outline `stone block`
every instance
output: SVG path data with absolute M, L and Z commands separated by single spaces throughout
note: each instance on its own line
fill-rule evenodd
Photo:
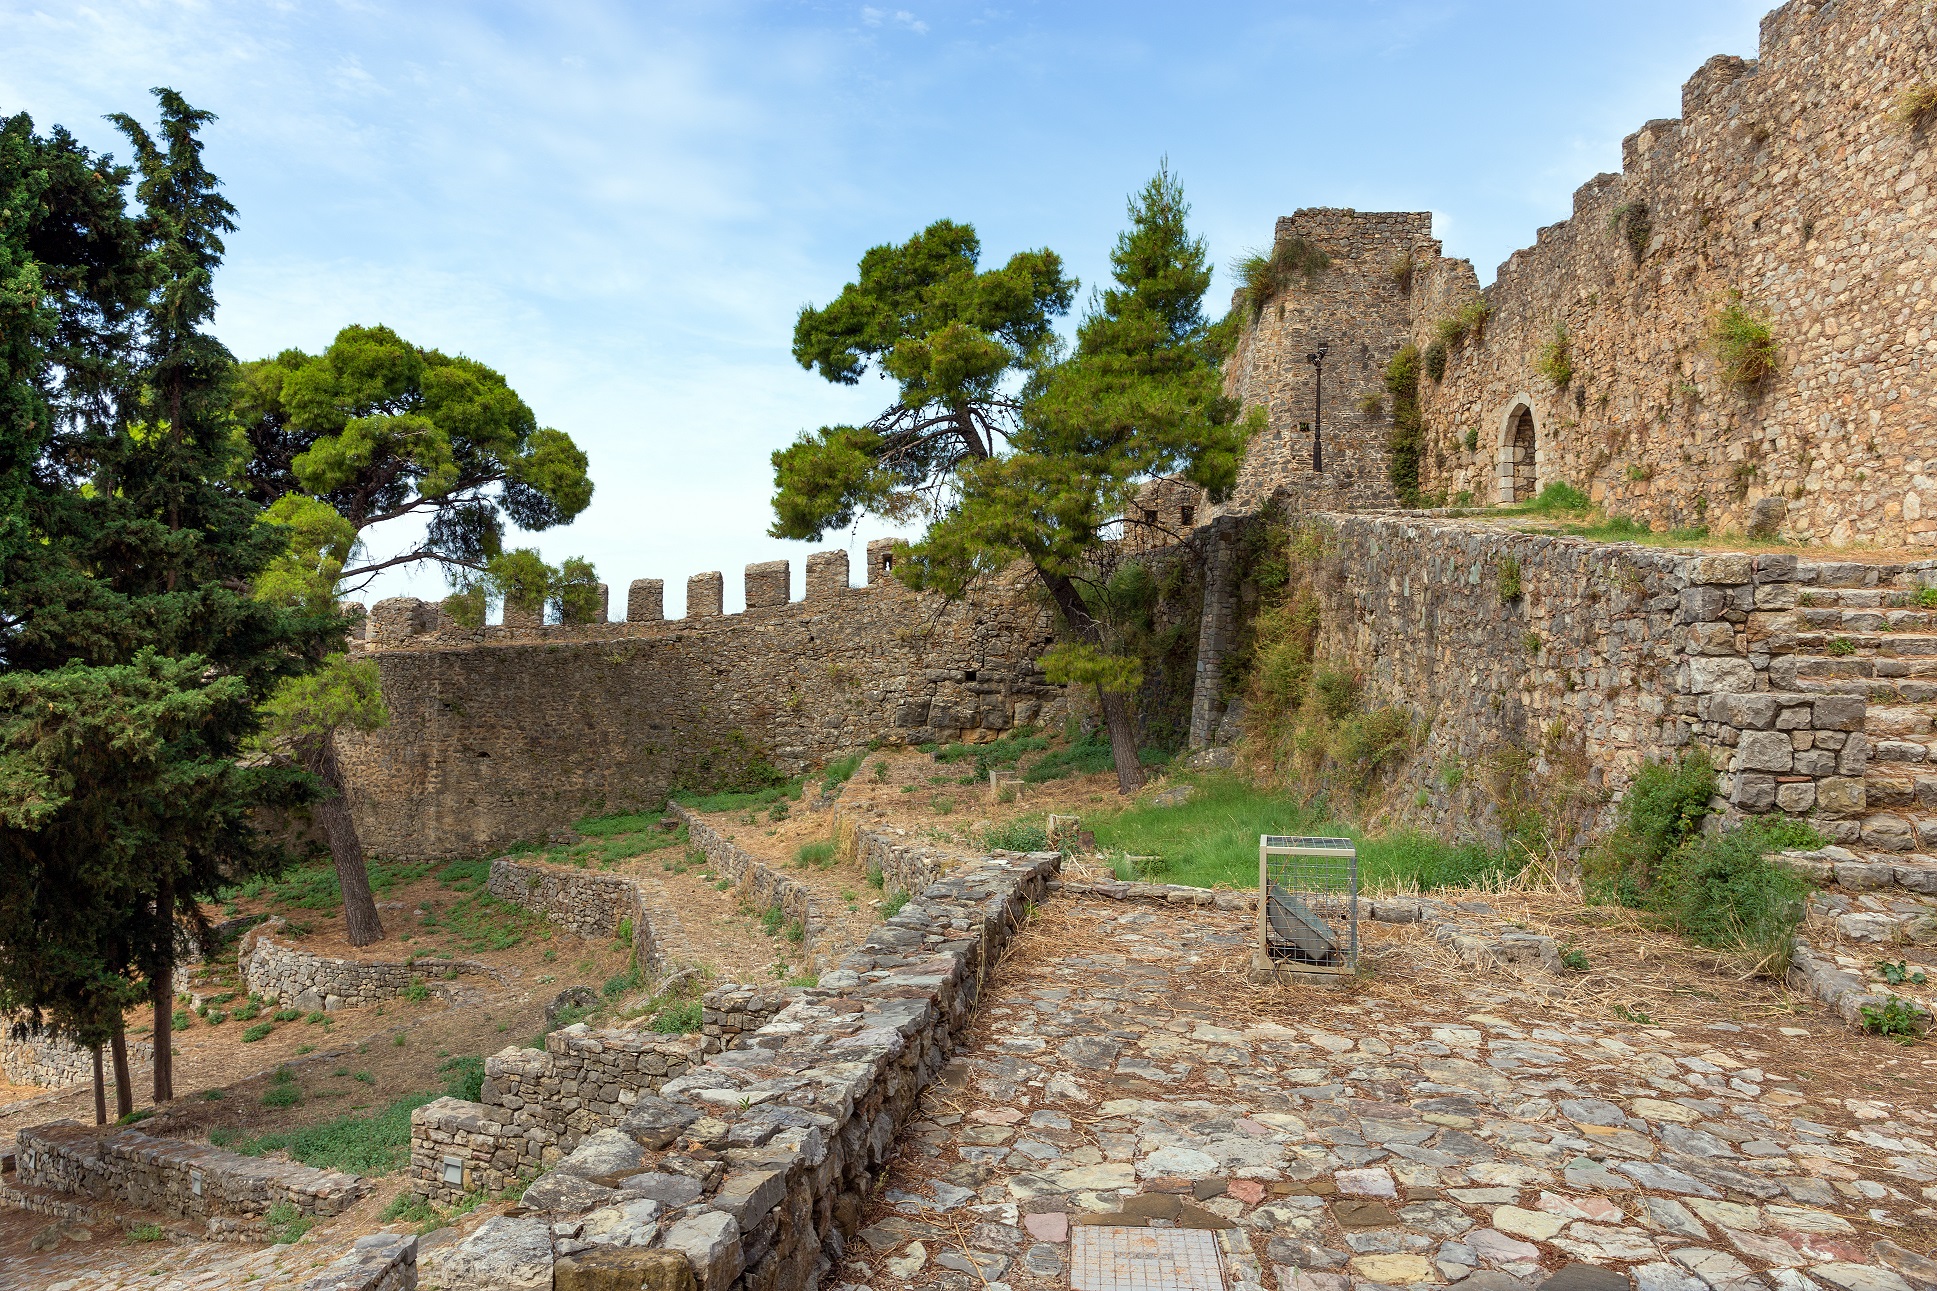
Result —
M 1755 689 L 1756 675 L 1755 670 L 1748 660 L 1740 658 L 1712 657 L 1689 658 L 1685 664 L 1686 692 L 1697 694 L 1724 692 L 1751 692 Z
M 1867 736 L 1861 731 L 1849 734 L 1839 756 L 1838 769 L 1843 776 L 1860 776 L 1866 773 L 1868 761 L 1868 745 Z
M 636 579 L 629 585 L 627 603 L 627 622 L 657 622 L 663 620 L 663 579 Z
M 1867 699 L 1861 695 L 1824 695 L 1813 700 L 1813 719 L 1811 724 L 1816 730 L 1859 731 L 1864 729 L 1867 710 Z
M 1813 807 L 1816 797 L 1816 791 L 1813 783 L 1805 782 L 1778 783 L 1775 796 L 1775 804 L 1778 809 L 1793 814 L 1805 813 Z
M 720 1211 L 709 1211 L 688 1216 L 672 1226 L 665 1234 L 664 1248 L 684 1254 L 700 1291 L 726 1291 L 745 1269 L 739 1223 L 732 1216 Z
M 805 599 L 810 602 L 826 600 L 849 588 L 849 558 L 846 550 L 831 550 L 810 554 L 806 562 Z
M 1785 731 L 1806 730 L 1813 728 L 1812 710 L 1809 705 L 1796 705 L 1783 708 L 1778 712 L 1774 729 Z
M 693 575 L 687 581 L 686 619 L 692 619 L 721 616 L 723 610 L 723 575 L 718 572 L 706 572 Z
M 559 1258 L 554 1265 L 554 1291 L 694 1291 L 695 1282 L 690 1264 L 683 1252 L 668 1250 L 597 1249 Z
M 1701 586 L 1691 586 L 1681 590 L 1679 597 L 1678 622 L 1686 624 L 1699 623 L 1718 619 L 1727 606 L 1727 598 L 1720 588 Z
M 1731 797 L 1732 804 L 1741 810 L 1754 812 L 1767 811 L 1776 804 L 1776 782 L 1773 776 L 1743 772 L 1735 774 Z
M 1820 778 L 1835 775 L 1837 770 L 1837 757 L 1833 751 L 1825 750 L 1811 750 L 1796 753 L 1792 767 L 1797 774 Z
M 1793 767 L 1793 750 L 1789 737 L 1781 732 L 1767 731 L 1744 732 L 1738 746 L 1733 767 L 1738 770 L 1774 772 L 1787 772 Z
M 1747 554 L 1727 553 L 1700 557 L 1696 559 L 1690 572 L 1690 582 L 1698 584 L 1727 585 L 1746 584 L 1752 582 L 1754 567 L 1753 557 Z
M 1816 786 L 1818 809 L 1827 814 L 1845 814 L 1862 811 L 1866 805 L 1864 781 L 1860 778 L 1834 777 L 1818 781 Z
M 790 565 L 787 560 L 749 563 L 744 572 L 745 605 L 749 609 L 783 606 L 789 603 L 791 591 Z
M 1767 730 L 1773 727 L 1780 705 L 1776 697 L 1766 693 L 1716 693 L 1703 700 L 1702 714 L 1707 720 L 1745 730 Z
M 1774 611 L 1795 609 L 1799 602 L 1800 586 L 1792 582 L 1762 583 L 1754 589 L 1753 605 L 1756 609 Z

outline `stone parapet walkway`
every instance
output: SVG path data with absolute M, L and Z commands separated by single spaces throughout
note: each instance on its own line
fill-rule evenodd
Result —
M 1937 1124 L 1923 1052 L 1848 1033 L 1837 1019 L 1776 989 L 1722 1003 L 1697 980 L 1670 1027 L 1547 981 L 1460 969 L 1420 926 L 1379 930 L 1367 979 L 1348 991 L 1247 986 L 1244 914 L 1065 894 L 1047 905 L 1001 965 L 965 1047 L 930 1093 L 837 1276 L 850 1284 L 947 1288 L 1068 1286 L 1071 1230 L 1093 1225 L 1214 1230 L 1228 1285 L 1298 1291 L 1356 1291 L 1460 1284 L 1478 1291 L 1521 1291 L 1566 1270 L 1573 1291 L 1634 1284 L 1642 1291 L 1894 1291 L 1937 1285 Z

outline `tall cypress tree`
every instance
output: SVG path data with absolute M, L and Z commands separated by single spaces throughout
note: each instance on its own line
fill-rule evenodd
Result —
M 308 800 L 314 781 L 299 771 L 237 760 L 259 724 L 258 707 L 280 680 L 307 671 L 343 629 L 334 613 L 255 598 L 252 584 L 288 543 L 234 484 L 238 464 L 228 411 L 235 361 L 204 329 L 214 312 L 213 277 L 235 214 L 202 161 L 199 131 L 212 117 L 162 89 L 158 138 L 125 114 L 112 118 L 133 145 L 134 174 L 56 137 L 38 140 L 25 117 L 8 120 L 5 136 L 20 159 L 0 204 L 38 192 L 7 251 L 33 342 L 9 358 L 0 490 L 15 490 L 17 531 L 0 537 L 0 875 L 0 1004 L 42 1012 L 80 1040 L 119 1030 L 119 1001 L 104 983 L 139 981 L 155 1007 L 155 1098 L 172 1098 L 172 976 L 179 932 L 200 920 L 196 899 L 284 859 L 254 825 L 260 809 Z M 49 158 L 87 172 L 80 199 L 50 201 Z M 93 290 L 47 293 L 63 273 Z M 132 177 L 136 212 L 118 214 Z M 69 369 L 64 348 L 89 361 Z

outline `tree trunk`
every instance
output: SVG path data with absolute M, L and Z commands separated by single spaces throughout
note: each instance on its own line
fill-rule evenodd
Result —
M 156 916 L 163 952 L 162 960 L 154 969 L 149 985 L 154 1012 L 153 1035 L 152 1090 L 155 1103 L 159 1105 L 172 1100 L 172 1052 L 173 972 L 175 949 L 175 904 L 171 875 L 163 874 L 157 893 Z
M 1098 686 L 1098 699 L 1110 741 L 1121 795 L 1129 795 L 1145 783 L 1146 778 L 1139 762 L 1134 721 L 1125 695 L 1108 691 Z M 1036 564 L 1036 571 L 1066 621 L 1092 646 L 1103 648 L 1101 626 L 1089 612 L 1073 582 L 1065 575 L 1051 572 Z
M 91 1049 L 96 1125 L 103 1125 L 107 1122 L 106 1109 L 103 1058 L 101 1046 L 95 1044 Z
M 303 751 L 305 766 L 322 780 L 328 795 L 314 806 L 328 843 L 343 895 L 347 938 L 352 946 L 363 946 L 382 940 L 386 935 L 370 888 L 364 854 L 349 806 L 340 765 L 335 753 L 332 736 L 325 735 L 308 739 Z
M 129 1062 L 123 1021 L 118 1015 L 113 1021 L 110 1045 L 116 1089 L 116 1111 L 117 1119 L 131 1114 L 134 1109 L 132 1080 Z

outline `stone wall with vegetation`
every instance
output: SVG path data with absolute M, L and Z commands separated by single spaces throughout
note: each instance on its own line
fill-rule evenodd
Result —
M 28 1034 L 13 1040 L 8 1030 L 0 1030 L 0 1077 L 12 1084 L 56 1088 L 92 1082 L 93 1060 L 91 1051 L 53 1033 Z M 152 1065 L 152 1043 L 131 1038 L 126 1042 L 131 1070 L 138 1073 L 150 1070 Z M 4 1019 L 0 1019 L 0 1027 L 10 1026 Z
M 1029 575 L 1009 570 L 957 605 L 915 594 L 888 576 L 886 544 L 876 543 L 867 587 L 849 587 L 844 552 L 810 557 L 807 600 L 754 606 L 743 613 L 570 626 L 458 629 L 416 603 L 375 607 L 364 648 L 377 663 L 392 720 L 379 732 L 338 736 L 360 830 L 373 853 L 404 858 L 477 855 L 592 813 L 659 808 L 674 789 L 741 787 L 778 771 L 792 773 L 875 739 L 910 742 L 993 738 L 1018 724 L 1062 721 L 1062 688 L 1048 684 L 1034 663 L 1052 639 L 1052 612 Z M 778 584 L 771 572 L 755 569 L 756 593 Z
M 282 921 L 276 918 L 244 938 L 238 953 L 238 969 L 250 994 L 305 1011 L 328 1011 L 368 1005 L 409 995 L 415 982 L 433 994 L 443 989 L 441 981 L 462 974 L 488 974 L 493 971 L 478 962 L 442 959 L 379 961 L 322 956 L 277 942 L 269 935 Z
M 1266 599 L 1240 647 L 1242 673 L 1252 678 L 1245 718 L 1254 754 L 1286 776 L 1368 794 L 1391 819 L 1497 836 L 1537 822 L 1566 835 L 1607 820 L 1608 807 L 1643 761 L 1669 758 L 1697 743 L 1714 751 L 1723 797 L 1736 810 L 1804 815 L 1833 838 L 1852 838 L 1860 827 L 1867 756 L 1864 698 L 1786 690 L 1782 661 L 1795 647 L 1799 588 L 1795 555 L 1702 554 L 1518 532 L 1496 525 L 1330 514 L 1273 535 L 1251 571 Z
M 730 836 L 678 803 L 669 804 L 669 812 L 686 824 L 691 845 L 703 853 L 715 873 L 731 881 L 742 903 L 756 911 L 780 910 L 782 934 L 801 948 L 801 953 L 818 968 L 824 957 L 814 952 L 821 941 L 825 924 L 812 888 L 768 866 L 737 845 Z
M 583 937 L 598 939 L 628 938 L 637 964 L 645 966 L 656 962 L 657 954 L 650 917 L 637 884 L 623 877 L 539 863 L 507 856 L 492 860 L 486 890 L 494 897 L 545 915 L 552 922 Z
M 354 1175 L 232 1153 L 206 1144 L 151 1136 L 135 1130 L 88 1126 L 62 1121 L 19 1131 L 16 1166 L 19 1183 L 189 1219 L 260 1218 L 281 1202 L 306 1215 L 336 1216 L 364 1195 L 365 1181 Z
M 1598 175 L 1575 192 L 1573 214 L 1508 259 L 1483 297 L 1491 312 L 1448 343 L 1479 289 L 1468 263 L 1434 258 L 1414 272 L 1412 341 L 1422 350 L 1445 346 L 1443 381 L 1421 377 L 1426 492 L 1485 505 L 1564 479 L 1610 510 L 1668 527 L 1748 528 L 1759 520 L 1803 542 L 1937 545 L 1937 206 L 1931 199 L 1937 11 L 1889 0 L 1793 0 L 1763 17 L 1758 58 L 1713 57 L 1684 84 L 1680 118 L 1650 121 L 1624 141 L 1622 173 Z M 1514 455 L 1524 450 L 1521 484 L 1514 488 Z
M 426 1257 L 435 1267 L 461 1268 L 490 1244 L 516 1241 L 534 1263 L 563 1266 L 596 1227 L 599 1242 L 663 1249 L 682 1269 L 667 1271 L 672 1286 L 689 1274 L 701 1291 L 806 1286 L 828 1270 L 878 1187 L 922 1090 L 939 1074 L 968 1022 L 989 969 L 1058 869 L 1055 854 L 996 854 L 930 885 L 765 1027 L 637 1102 L 611 1132 L 593 1134 L 524 1193 L 525 1205 L 547 1213 L 514 1220 Z M 412 1192 L 453 1200 L 467 1161 L 513 1161 L 522 1147 L 478 1105 L 445 1099 L 419 1110 L 413 1118 Z M 492 1177 L 481 1173 L 468 1186 L 485 1186 Z

